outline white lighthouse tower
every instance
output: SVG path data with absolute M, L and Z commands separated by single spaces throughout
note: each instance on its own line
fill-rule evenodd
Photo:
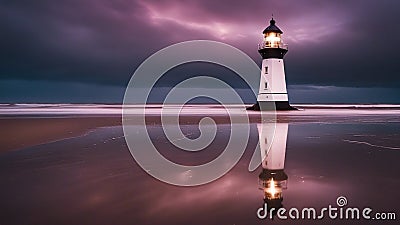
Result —
M 288 100 L 288 93 L 287 93 L 283 58 L 288 51 L 287 45 L 282 42 L 281 36 L 283 33 L 281 29 L 277 27 L 274 19 L 272 18 L 268 27 L 263 30 L 263 42 L 259 46 L 258 52 L 259 52 L 263 59 L 262 63 L 261 72 L 259 91 L 257 98 L 257 104 L 250 108 L 254 110 L 263 110 L 263 105 L 274 103 L 276 110 L 291 110 L 296 108 L 291 107 Z

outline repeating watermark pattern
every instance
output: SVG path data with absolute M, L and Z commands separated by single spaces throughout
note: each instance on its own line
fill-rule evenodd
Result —
M 221 177 L 236 165 L 246 149 L 250 135 L 250 128 L 249 117 L 244 103 L 236 90 L 222 80 L 209 76 L 198 76 L 187 79 L 172 87 L 165 99 L 160 112 L 154 112 L 154 108 L 147 105 L 150 93 L 154 91 L 156 82 L 170 69 L 183 64 L 193 62 L 204 62 L 216 64 L 227 68 L 235 72 L 251 89 L 256 97 L 258 92 L 260 71 L 259 66 L 247 55 L 235 47 L 220 42 L 201 40 L 178 43 L 167 47 L 157 52 L 148 58 L 140 65 L 132 76 L 125 93 L 123 105 L 122 119 L 125 138 L 130 151 L 135 160 L 147 173 L 161 181 L 174 185 L 185 186 L 194 186 L 208 183 Z M 215 140 L 217 131 L 217 123 L 210 117 L 203 117 L 198 124 L 200 135 L 197 139 L 191 139 L 185 136 L 181 130 L 179 120 L 186 102 L 198 97 L 207 97 L 220 103 L 224 108 L 230 119 L 230 134 L 229 141 L 220 155 L 213 160 L 201 165 L 190 166 L 178 164 L 162 156 L 150 138 L 149 131 L 152 125 L 146 124 L 146 117 L 152 113 L 161 113 L 161 126 L 169 143 L 182 150 L 195 152 L 206 148 Z M 267 135 L 269 140 L 273 140 L 275 128 L 275 103 L 261 105 L 269 112 L 261 114 L 262 120 L 269 122 L 270 129 Z M 255 170 L 262 161 L 258 144 L 249 165 L 249 171 Z M 207 87 L 225 91 L 223 95 L 214 94 Z M 199 84 L 204 84 L 204 89 L 191 88 Z
M 257 217 L 260 219 L 265 219 L 267 218 L 272 219 L 276 217 L 281 220 L 289 220 L 287 219 L 295 220 L 306 219 L 310 220 L 333 219 L 331 220 L 340 219 L 349 220 L 353 219 L 358 220 L 362 219 L 369 220 L 396 220 L 396 212 L 374 212 L 372 208 L 368 207 L 361 208 L 357 207 L 346 207 L 348 203 L 347 198 L 343 196 L 339 196 L 336 201 L 336 206 L 329 205 L 318 210 L 318 209 L 312 207 L 302 208 L 303 209 L 293 208 L 287 209 L 283 207 L 281 208 L 268 208 L 268 204 L 266 202 L 263 207 L 260 207 L 257 211 Z

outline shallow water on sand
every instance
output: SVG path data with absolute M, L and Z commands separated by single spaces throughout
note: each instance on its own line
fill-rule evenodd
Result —
M 259 136 L 256 123 L 252 123 L 250 140 L 247 151 L 237 165 L 226 175 L 212 183 L 195 187 L 179 187 L 166 184 L 154 179 L 139 167 L 132 157 L 126 145 L 121 125 L 101 127 L 78 136 L 12 151 L 0 152 L 0 224 L 265 224 L 269 223 L 298 224 L 310 224 L 333 223 L 327 218 L 318 221 L 308 220 L 259 220 L 256 215 L 257 209 L 263 205 L 263 191 L 259 190 L 258 178 L 261 168 L 253 172 L 248 172 L 248 165 Z M 395 212 L 400 216 L 400 209 L 398 205 L 400 181 L 400 123 L 396 120 L 398 114 L 373 115 L 368 117 L 351 117 L 352 113 L 348 116 L 315 118 L 310 122 L 308 117 L 282 119 L 289 125 L 284 172 L 288 175 L 287 189 L 283 190 L 283 206 L 288 209 L 292 207 L 314 207 L 318 209 L 331 205 L 336 206 L 336 197 L 345 196 L 348 201 L 348 205 L 361 208 L 370 206 L 374 211 Z M 218 124 L 219 132 L 215 141 L 200 155 L 175 151 L 173 146 L 166 147 L 165 156 L 178 162 L 203 163 L 217 156 L 229 135 L 229 128 L 227 124 Z M 153 124 L 152 135 L 156 145 L 166 146 L 166 139 L 160 133 L 160 124 Z M 373 224 L 374 221 L 334 220 L 336 224 Z M 187 124 L 183 130 L 195 135 L 198 130 L 198 124 Z M 380 221 L 397 225 L 398 221 Z

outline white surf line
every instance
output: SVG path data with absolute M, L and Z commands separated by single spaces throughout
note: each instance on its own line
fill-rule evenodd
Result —
M 383 146 L 372 144 L 367 142 L 359 141 L 349 140 L 343 139 L 344 142 L 359 144 L 362 144 L 367 145 L 373 147 L 383 148 L 393 150 L 400 150 L 400 147 L 395 147 Z
M 376 135 L 362 134 L 355 134 L 352 136 L 357 137 L 375 137 Z

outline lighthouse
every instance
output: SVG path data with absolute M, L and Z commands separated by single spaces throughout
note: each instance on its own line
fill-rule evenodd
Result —
M 281 37 L 283 33 L 281 29 L 276 25 L 276 21 L 272 18 L 268 27 L 263 30 L 263 40 L 261 44 L 259 44 L 258 51 L 263 59 L 261 69 L 260 84 L 257 99 L 257 103 L 248 109 L 250 109 L 259 111 L 270 107 L 262 107 L 274 103 L 276 110 L 291 110 L 296 109 L 290 106 L 287 92 L 285 75 L 284 64 L 284 55 L 288 52 L 288 48 L 286 44 L 284 44 Z

